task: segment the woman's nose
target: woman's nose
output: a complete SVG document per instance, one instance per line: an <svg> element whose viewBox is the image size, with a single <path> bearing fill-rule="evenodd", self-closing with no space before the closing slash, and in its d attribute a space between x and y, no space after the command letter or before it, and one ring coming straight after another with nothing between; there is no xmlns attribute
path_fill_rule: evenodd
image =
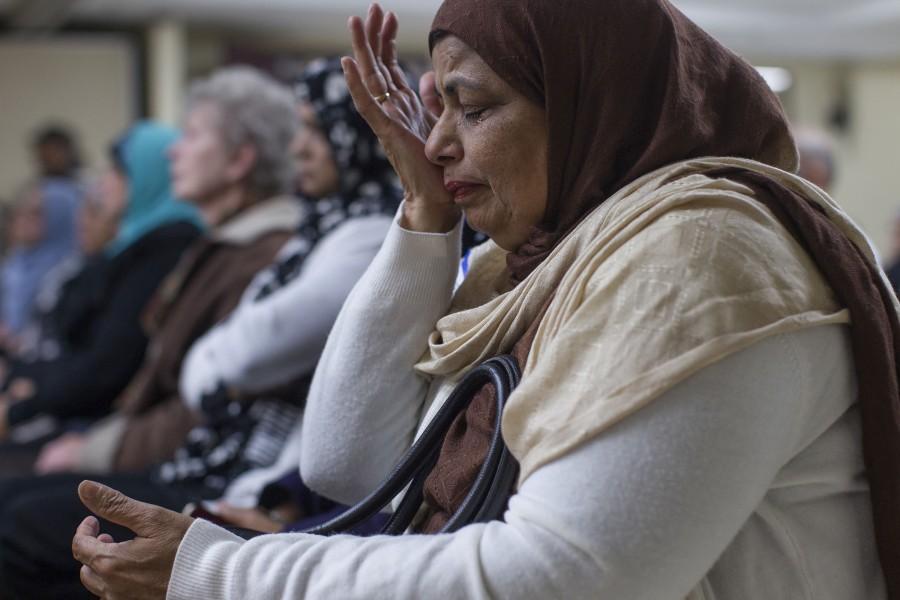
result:
<svg viewBox="0 0 900 600"><path fill-rule="evenodd" d="M435 125L426 141L425 148L426 157L433 163L439 166L446 166L458 161L462 158L462 147L450 124L449 125L447 117L448 111L445 110L441 117Z"/></svg>
<svg viewBox="0 0 900 600"><path fill-rule="evenodd" d="M304 161L309 160L313 154L313 146L309 137L309 136L304 135L302 136L298 136L294 141L291 149L294 156L297 160Z"/></svg>

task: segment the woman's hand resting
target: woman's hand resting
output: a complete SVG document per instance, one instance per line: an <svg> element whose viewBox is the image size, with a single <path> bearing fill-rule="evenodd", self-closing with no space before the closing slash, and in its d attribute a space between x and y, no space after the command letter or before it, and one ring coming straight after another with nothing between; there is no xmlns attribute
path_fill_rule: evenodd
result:
<svg viewBox="0 0 900 600"><path fill-rule="evenodd" d="M110 535L100 532L100 525L96 517L90 516L84 519L76 531L72 544L73 557L83 564L80 573L82 583L91 592L103 600L164 600L178 548L193 521L190 517L132 499L108 487L92 482L85 481L79 486L78 493L85 506L99 517L128 528L137 535L133 540L116 543Z"/></svg>
<svg viewBox="0 0 900 600"><path fill-rule="evenodd" d="M34 469L36 474L41 475L53 473L75 471L80 464L83 449L87 443L87 437L81 433L71 432L62 435L44 445L35 463Z"/></svg>

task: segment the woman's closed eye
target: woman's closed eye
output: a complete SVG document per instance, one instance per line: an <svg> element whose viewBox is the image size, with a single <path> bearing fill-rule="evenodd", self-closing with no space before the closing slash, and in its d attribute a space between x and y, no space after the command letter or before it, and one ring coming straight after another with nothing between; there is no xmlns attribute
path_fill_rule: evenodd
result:
<svg viewBox="0 0 900 600"><path fill-rule="evenodd" d="M463 109L463 117L466 123L472 124L476 124L482 121L488 109L487 107L469 107Z"/></svg>

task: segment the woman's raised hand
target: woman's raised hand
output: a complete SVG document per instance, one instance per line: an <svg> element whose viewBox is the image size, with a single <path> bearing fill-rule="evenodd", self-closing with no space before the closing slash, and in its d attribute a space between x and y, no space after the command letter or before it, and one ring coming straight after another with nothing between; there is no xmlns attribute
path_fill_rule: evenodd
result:
<svg viewBox="0 0 900 600"><path fill-rule="evenodd" d="M351 17L349 23L355 59L344 57L342 64L349 89L357 109L378 137L405 190L403 226L416 231L445 232L453 228L460 218L460 212L451 195L444 187L442 169L428 160L425 154L425 142L437 119L440 105L435 95L433 73L426 74L420 84L425 104L409 86L397 60L395 40L398 28L396 16L389 12L385 16L379 4L371 4L365 23L358 17Z"/></svg>

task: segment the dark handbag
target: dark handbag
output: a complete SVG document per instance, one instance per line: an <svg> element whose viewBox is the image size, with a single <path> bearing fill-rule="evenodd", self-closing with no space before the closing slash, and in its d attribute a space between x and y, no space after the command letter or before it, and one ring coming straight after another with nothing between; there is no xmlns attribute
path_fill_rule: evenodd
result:
<svg viewBox="0 0 900 600"><path fill-rule="evenodd" d="M440 532L452 532L470 523L483 522L501 519L518 474L518 463L511 455L502 438L501 431L501 420L506 401L519 382L521 374L515 359L509 355L501 355L490 359L469 371L459 383L430 423L382 484L362 501L334 519L305 531L312 534L327 535L345 532L379 512L408 486L407 491L396 511L382 529L383 534L398 535L406 531L422 503L424 483L436 462L445 437L456 417L466 409L482 386L489 383L494 386L497 405L497 415L488 452L476 479L462 503Z"/></svg>
<svg viewBox="0 0 900 600"><path fill-rule="evenodd" d="M329 535L352 532L355 527L377 514L407 487L407 491L398 507L381 530L381 534L400 535L407 530L423 502L423 487L438 458L444 439L457 416L466 409L482 386L489 383L495 387L497 415L487 455L473 484L460 506L439 533L453 532L468 524L501 519L506 507L518 474L519 466L501 438L501 421L504 407L510 395L520 381L521 373L515 358L510 355L501 355L490 359L469 371L457 385L430 423L381 485L364 499L338 516L303 532L320 535ZM262 533L235 527L227 527L231 531L247 540Z"/></svg>

